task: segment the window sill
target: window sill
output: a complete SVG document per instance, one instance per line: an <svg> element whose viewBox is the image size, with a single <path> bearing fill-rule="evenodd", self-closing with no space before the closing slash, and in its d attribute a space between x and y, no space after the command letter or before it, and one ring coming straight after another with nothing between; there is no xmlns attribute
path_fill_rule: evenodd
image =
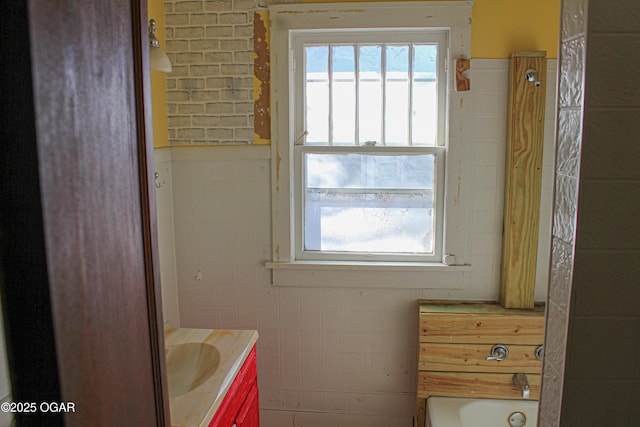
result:
<svg viewBox="0 0 640 427"><path fill-rule="evenodd" d="M452 266L441 263L389 262L347 262L325 261L294 261L290 262L266 262L265 267L272 270L272 282L274 286L293 287L352 288L436 289L461 289L463 285L464 274L471 271L471 265L456 265Z"/></svg>

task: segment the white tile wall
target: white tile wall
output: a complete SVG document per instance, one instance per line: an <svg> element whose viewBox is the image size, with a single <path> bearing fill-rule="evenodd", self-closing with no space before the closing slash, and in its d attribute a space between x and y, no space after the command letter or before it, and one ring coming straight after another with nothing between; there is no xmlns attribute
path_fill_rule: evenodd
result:
<svg viewBox="0 0 640 427"><path fill-rule="evenodd" d="M156 182L161 187L156 189L156 198L158 233L158 244L160 268L160 275L162 287L163 319L165 326L179 327L179 312L177 294L177 285L174 232L174 210L172 184L171 154L168 148L155 149L154 156L155 173L159 173Z"/></svg>
<svg viewBox="0 0 640 427"><path fill-rule="evenodd" d="M270 197L270 148L264 146L172 147L172 181L175 221L175 243L180 321L182 327L223 328L249 328L259 330L258 361L262 424L266 427L292 426L409 426L414 412L417 338L417 300L421 298L498 299L506 126L507 60L474 60L472 87L475 95L474 134L476 198L474 204L473 271L465 274L464 288L455 290L277 288L271 286L271 273L263 264L271 258ZM550 212L543 213L541 248L541 284L536 294L538 301L545 298L549 235ZM555 99L555 62L549 61L549 96ZM542 206L550 209L551 181L545 178ZM544 174L553 174L551 155L545 155ZM553 131L548 131L545 150L553 152ZM554 108L547 108L547 124L553 126Z"/></svg>

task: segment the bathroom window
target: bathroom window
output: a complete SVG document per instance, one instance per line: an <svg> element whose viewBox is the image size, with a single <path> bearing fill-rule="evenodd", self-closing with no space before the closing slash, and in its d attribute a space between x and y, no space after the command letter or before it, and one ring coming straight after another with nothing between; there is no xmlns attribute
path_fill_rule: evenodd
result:
<svg viewBox="0 0 640 427"><path fill-rule="evenodd" d="M292 31L293 58L290 71L292 81L294 125L296 140L293 150L295 216L299 226L295 227L296 259L338 260L425 261L441 261L444 186L446 70L447 30L397 30L391 31Z"/></svg>
<svg viewBox="0 0 640 427"><path fill-rule="evenodd" d="M434 266L443 271L445 254L456 251L453 264L464 262L467 202L461 187L465 177L462 122L467 110L460 95L452 94L452 57L468 56L468 41L470 26L470 2L430 2L426 5L371 3L355 10L342 5L279 5L270 7L272 24L273 122L273 262L267 264L275 270L274 279L284 270L325 269L356 269L360 274L370 269L418 268L421 273ZM454 197L445 197L450 190L457 192ZM454 174L456 181L453 189L449 183Z"/></svg>

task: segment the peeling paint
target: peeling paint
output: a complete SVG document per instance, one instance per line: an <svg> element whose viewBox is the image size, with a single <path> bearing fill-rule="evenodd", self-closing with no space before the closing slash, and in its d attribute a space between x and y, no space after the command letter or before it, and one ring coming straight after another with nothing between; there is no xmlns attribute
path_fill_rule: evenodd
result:
<svg viewBox="0 0 640 427"><path fill-rule="evenodd" d="M270 122L271 118L270 105L270 75L269 30L264 21L268 22L269 16L269 12L254 12L254 123L254 144L271 144L271 133Z"/></svg>

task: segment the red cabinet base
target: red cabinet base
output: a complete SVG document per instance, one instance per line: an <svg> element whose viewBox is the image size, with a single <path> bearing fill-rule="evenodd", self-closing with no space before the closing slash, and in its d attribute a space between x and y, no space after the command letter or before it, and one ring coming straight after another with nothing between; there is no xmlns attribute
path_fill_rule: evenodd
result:
<svg viewBox="0 0 640 427"><path fill-rule="evenodd" d="M258 398L257 375L256 350L254 346L228 391L213 419L208 427L259 427L259 409Z"/></svg>

